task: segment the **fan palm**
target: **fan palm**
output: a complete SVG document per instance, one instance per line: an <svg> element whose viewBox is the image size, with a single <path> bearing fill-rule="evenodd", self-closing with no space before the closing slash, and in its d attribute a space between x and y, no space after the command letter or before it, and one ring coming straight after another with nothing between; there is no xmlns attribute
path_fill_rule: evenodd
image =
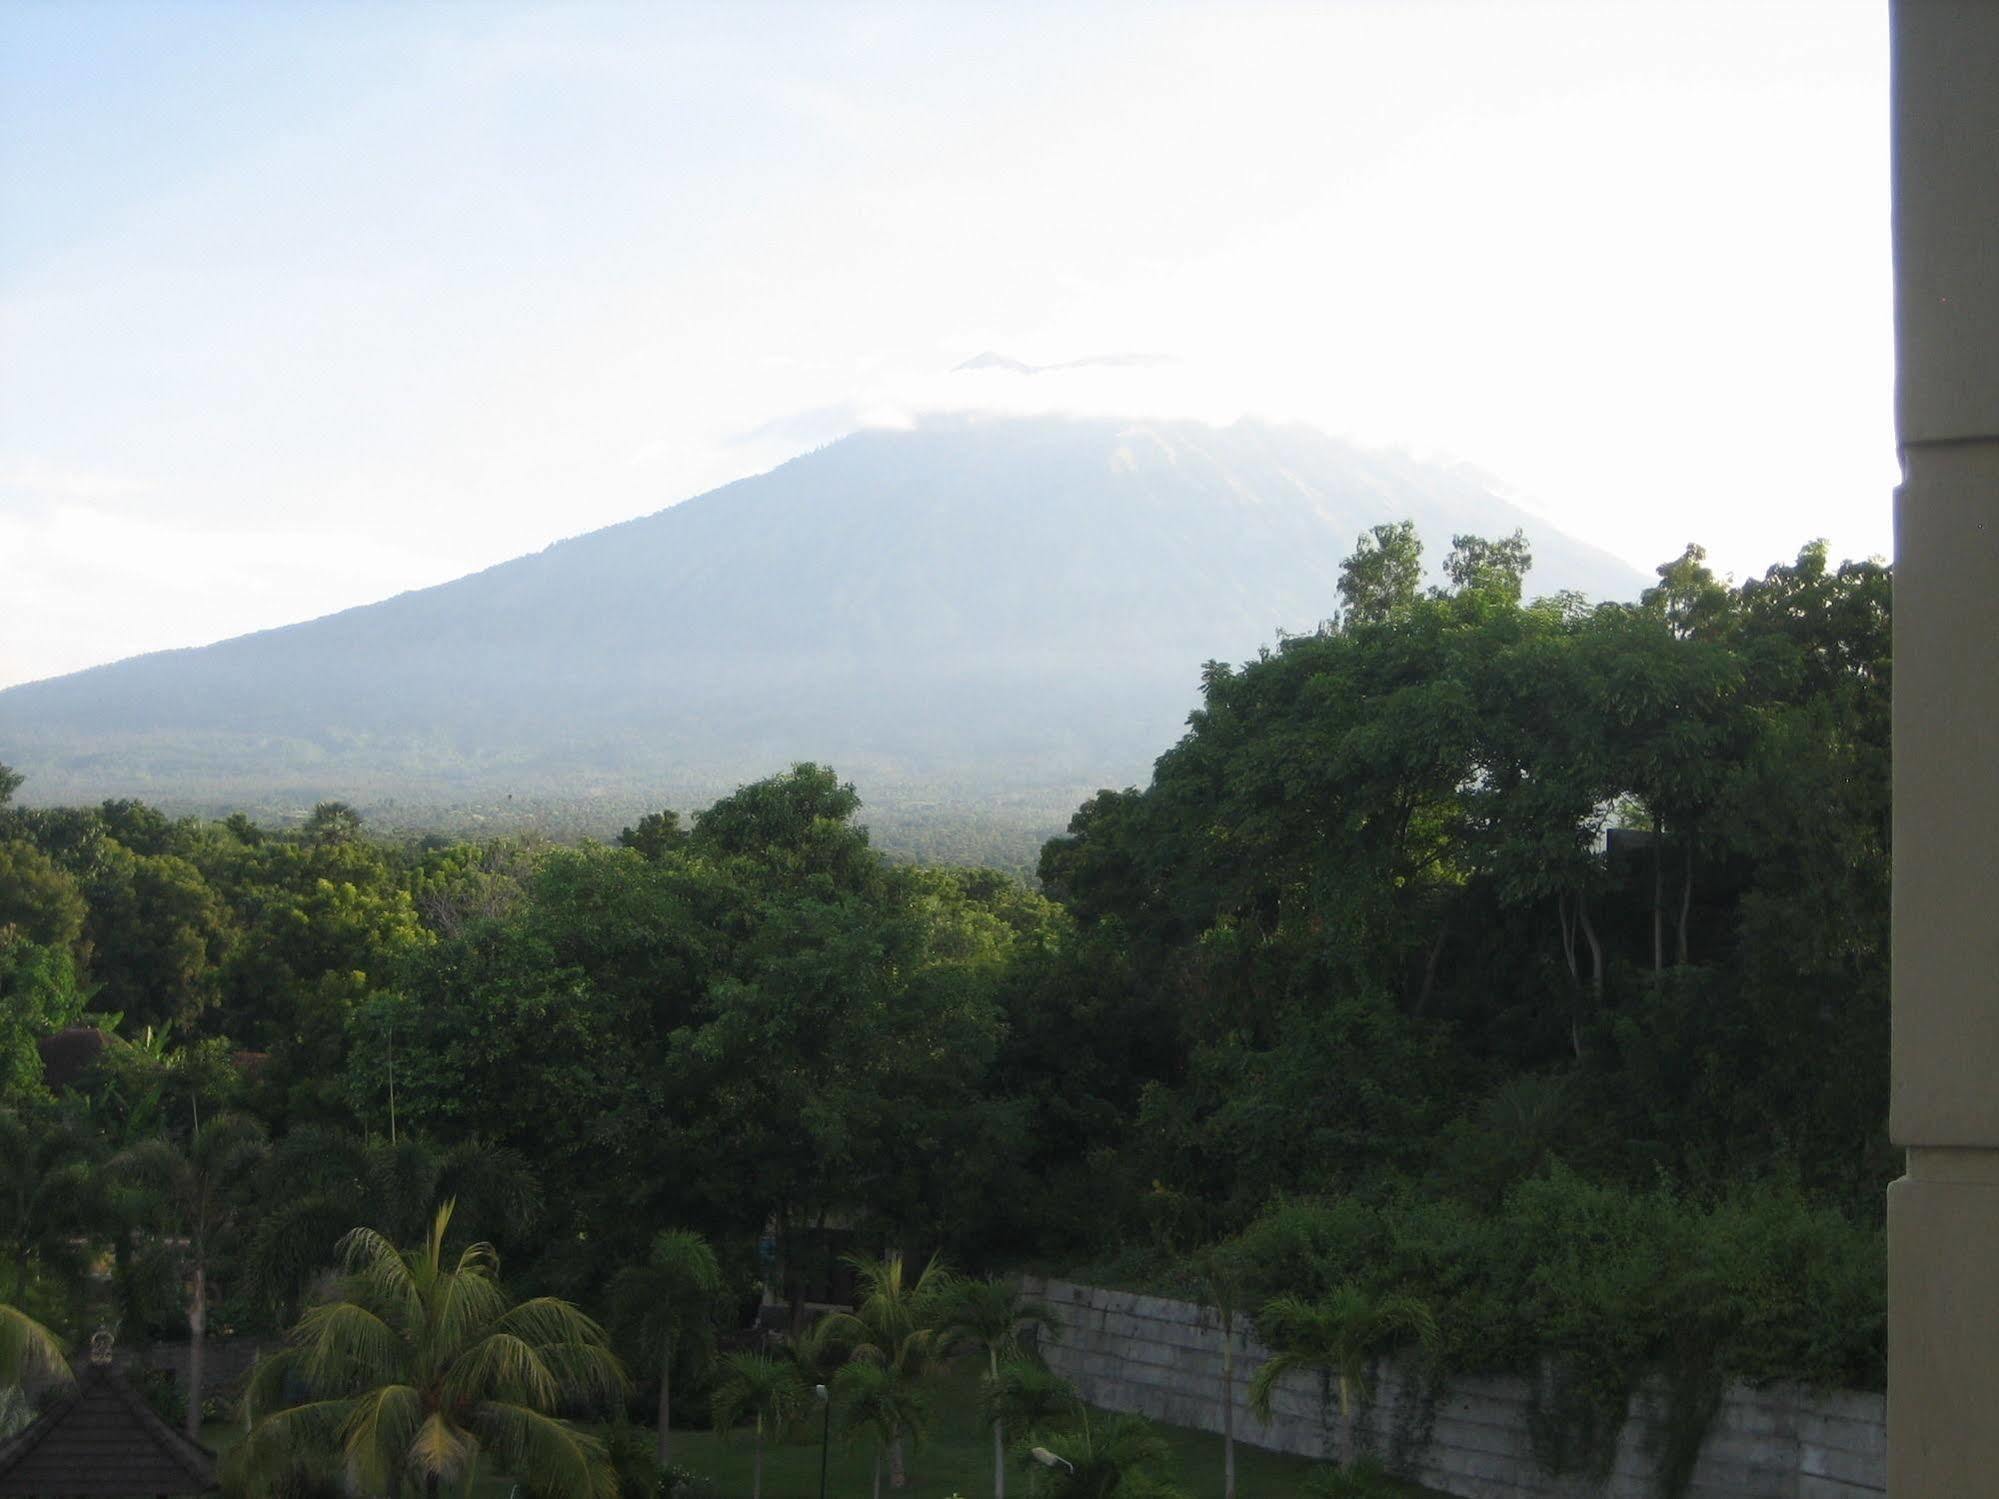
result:
<svg viewBox="0 0 1999 1499"><path fill-rule="evenodd" d="M1415 1338L1429 1351L1436 1347L1439 1335L1433 1315L1422 1301L1403 1295L1378 1296L1348 1282L1312 1302L1290 1295L1268 1301L1257 1319L1259 1334L1276 1352L1256 1371L1249 1388L1251 1410L1261 1422L1269 1423L1274 1391L1283 1377L1297 1370L1312 1370L1336 1386L1341 1423L1340 1462L1350 1468L1354 1457L1354 1412L1356 1403L1369 1398L1366 1378L1369 1361L1392 1347Z"/></svg>
<svg viewBox="0 0 1999 1499"><path fill-rule="evenodd" d="M345 1274L331 1295L300 1318L283 1353L258 1363L245 1401L253 1425L236 1452L243 1476L254 1486L314 1455L336 1457L369 1493L392 1494L411 1482L433 1497L444 1483L468 1480L486 1453L530 1487L583 1498L614 1499L617 1479L601 1444L553 1414L563 1399L610 1397L625 1389L624 1375L597 1325L568 1303L551 1297L512 1302L497 1278L497 1255L490 1245L476 1242L449 1258L445 1242L454 1206L448 1202L437 1211L425 1242L407 1251L372 1229L354 1229L339 1244ZM301 1384L306 1398L287 1403L285 1393Z"/></svg>
<svg viewBox="0 0 1999 1499"><path fill-rule="evenodd" d="M222 1113L194 1133L185 1151L160 1137L121 1151L110 1163L112 1175L137 1191L157 1230L184 1245L186 1318L190 1336L185 1426L190 1438L198 1437L202 1414L203 1371L208 1303L208 1272L212 1259L238 1225L243 1186L267 1149L263 1127L248 1115Z"/></svg>
<svg viewBox="0 0 1999 1499"><path fill-rule="evenodd" d="M615 1322L631 1330L636 1342L659 1360L660 1388L655 1454L662 1468L670 1464L671 1381L676 1359L684 1347L706 1352L712 1346L714 1313L722 1288L722 1275L716 1255L704 1236L690 1230L667 1230L655 1236L647 1262L621 1271L611 1285Z"/></svg>
<svg viewBox="0 0 1999 1499"><path fill-rule="evenodd" d="M845 1345L850 1361L874 1364L890 1370L897 1381L913 1383L941 1368L948 1346L940 1321L957 1282L935 1256L913 1282L906 1277L903 1257L893 1253L876 1262L863 1256L846 1256L846 1262L856 1271L864 1295L853 1313L836 1313L824 1319L824 1336ZM887 1441L891 1488L904 1487L903 1432L892 1428Z"/></svg>
<svg viewBox="0 0 1999 1499"><path fill-rule="evenodd" d="M942 1299L941 1314L945 1340L949 1345L972 1344L988 1357L987 1380L998 1382L1002 1362L1019 1361L1028 1345L1028 1332L1058 1334L1062 1325L1051 1308L1023 1296L1016 1286L991 1279L956 1281ZM1005 1499L1005 1418L997 1406L991 1411L995 1499Z"/></svg>
<svg viewBox="0 0 1999 1499"><path fill-rule="evenodd" d="M804 1406L805 1388L794 1365L757 1354L731 1354L724 1362L724 1375L713 1396L713 1422L718 1432L727 1433L748 1420L754 1427L753 1485L751 1499L760 1499L764 1449L767 1438L779 1434L797 1418Z"/></svg>

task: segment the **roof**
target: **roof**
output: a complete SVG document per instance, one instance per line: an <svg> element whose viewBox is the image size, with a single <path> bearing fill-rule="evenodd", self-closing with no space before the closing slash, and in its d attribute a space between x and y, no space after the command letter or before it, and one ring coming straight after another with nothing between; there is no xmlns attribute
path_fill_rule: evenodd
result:
<svg viewBox="0 0 1999 1499"><path fill-rule="evenodd" d="M0 1496L31 1496L35 1499L97 1499L101 1496L199 1495L218 1487L213 1453L167 1426L115 1368L92 1364L81 1371L77 1385L31 1425L0 1445Z"/></svg>

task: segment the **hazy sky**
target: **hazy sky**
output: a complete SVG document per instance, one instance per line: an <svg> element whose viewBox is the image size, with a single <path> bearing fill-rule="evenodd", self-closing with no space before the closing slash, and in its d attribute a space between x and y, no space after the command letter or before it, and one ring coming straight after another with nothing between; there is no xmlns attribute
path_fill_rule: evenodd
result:
<svg viewBox="0 0 1999 1499"><path fill-rule="evenodd" d="M1893 458L1884 4L1338 0L1277 6L915 5L9 3L0 7L0 685L302 618L445 579L760 470L862 423L963 406L1304 419L1345 436L1472 460L1556 523L1647 568L1698 539L1725 570L1755 573L1817 534L1851 556L1888 551ZM1172 363L1035 375L948 372L988 347L1037 364L1117 351L1167 354Z"/></svg>

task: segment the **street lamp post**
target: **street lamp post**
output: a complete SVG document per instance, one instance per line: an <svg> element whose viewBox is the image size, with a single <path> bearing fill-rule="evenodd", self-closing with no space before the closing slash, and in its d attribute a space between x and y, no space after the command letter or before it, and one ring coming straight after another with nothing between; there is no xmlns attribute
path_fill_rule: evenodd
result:
<svg viewBox="0 0 1999 1499"><path fill-rule="evenodd" d="M824 1383L814 1385L814 1392L823 1407L821 1469L819 1499L826 1499L829 1442L830 1438L830 1392Z"/></svg>

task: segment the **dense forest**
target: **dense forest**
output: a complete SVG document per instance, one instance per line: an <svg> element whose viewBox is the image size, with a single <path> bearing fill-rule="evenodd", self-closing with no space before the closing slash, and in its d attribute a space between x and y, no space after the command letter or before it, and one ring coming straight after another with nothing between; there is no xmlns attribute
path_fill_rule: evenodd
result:
<svg viewBox="0 0 1999 1499"><path fill-rule="evenodd" d="M7 804L19 779L0 768L0 1298L73 1335L101 1314L100 1268L128 1330L279 1329L296 1317L341 1234L361 1223L407 1241L452 1197L461 1229L495 1242L513 1283L598 1310L663 1228L699 1228L744 1288L769 1268L795 1301L822 1272L828 1226L978 1270L1037 1264L1170 1289L1309 1297L1356 1286L1425 1298L1449 1369L1557 1365L1544 1439L1550 1466L1587 1462L1640 1368L1667 1367L1696 1402L1723 1377L1880 1381L1880 1213L1887 1149L1890 573L1880 562L1832 564L1821 545L1738 586L1716 579L1690 547L1634 605L1522 597L1526 544L1456 536L1439 587L1424 587L1419 538L1407 524L1374 528L1341 571L1337 615L1239 665L1208 663L1201 704L1144 789L1100 792L1040 854L1038 888L998 870L894 864L871 846L854 788L814 763L746 786L690 817L650 813L612 843L378 838L339 802L294 829L166 816L135 800L64 810Z"/></svg>

